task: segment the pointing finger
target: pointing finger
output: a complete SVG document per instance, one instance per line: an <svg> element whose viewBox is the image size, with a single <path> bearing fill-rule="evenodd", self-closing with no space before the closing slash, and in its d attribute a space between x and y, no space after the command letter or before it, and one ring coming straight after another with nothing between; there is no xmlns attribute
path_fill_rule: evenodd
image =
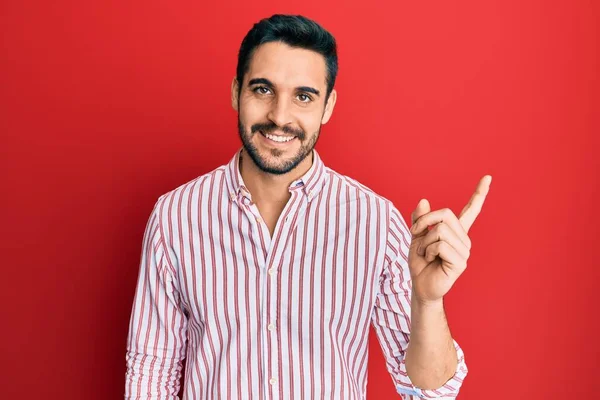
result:
<svg viewBox="0 0 600 400"><path fill-rule="evenodd" d="M485 175L479 182L475 191L468 204L464 207L459 216L459 220L466 232L468 232L481 210L486 197L487 196L492 179L491 175Z"/></svg>

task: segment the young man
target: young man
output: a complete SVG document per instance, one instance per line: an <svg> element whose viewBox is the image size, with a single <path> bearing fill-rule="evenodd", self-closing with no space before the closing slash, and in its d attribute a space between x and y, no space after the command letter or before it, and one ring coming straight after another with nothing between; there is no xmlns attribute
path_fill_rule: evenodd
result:
<svg viewBox="0 0 600 400"><path fill-rule="evenodd" d="M132 313L127 348L126 398L175 399L179 391L182 362L186 358L183 399L364 399L366 395L369 324L373 324L387 361L387 367L399 393L404 399L455 397L467 372L463 353L450 334L443 307L443 297L465 269L470 247L467 231L479 213L492 178L485 176L458 219L448 208L431 212L427 200L420 201L412 216L413 225L410 231L394 204L354 180L327 168L314 148L321 128L332 116L337 96L334 86L337 70L336 44L332 35L313 21L301 16L275 15L254 25L242 42L238 58L237 74L232 83L232 105L238 112L239 133L243 146L230 162L161 196L153 209L144 237L139 277Z"/></svg>

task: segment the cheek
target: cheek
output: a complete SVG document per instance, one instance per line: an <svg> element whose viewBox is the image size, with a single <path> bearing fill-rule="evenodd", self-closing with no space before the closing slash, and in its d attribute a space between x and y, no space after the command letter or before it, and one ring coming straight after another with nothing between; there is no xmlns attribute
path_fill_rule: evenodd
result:
<svg viewBox="0 0 600 400"><path fill-rule="evenodd" d="M306 134L311 135L319 130L321 123L321 114L317 112L312 112L308 113L305 113L305 115L302 115L300 119L301 123L301 127L305 132Z"/></svg>
<svg viewBox="0 0 600 400"><path fill-rule="evenodd" d="M265 105L260 102L256 101L241 101L239 107L240 119L247 124L251 124L259 122L264 122L268 113L268 109Z"/></svg>

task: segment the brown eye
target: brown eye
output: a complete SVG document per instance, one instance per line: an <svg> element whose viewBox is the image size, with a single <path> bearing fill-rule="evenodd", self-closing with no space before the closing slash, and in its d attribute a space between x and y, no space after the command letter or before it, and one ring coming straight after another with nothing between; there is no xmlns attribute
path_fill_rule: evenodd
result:
<svg viewBox="0 0 600 400"><path fill-rule="evenodd" d="M300 101L306 103L311 101L312 100L311 97L305 94L299 94L298 97Z"/></svg>
<svg viewBox="0 0 600 400"><path fill-rule="evenodd" d="M258 93L261 94L268 94L270 92L269 88L262 86L260 86L255 88L254 87L253 91Z"/></svg>

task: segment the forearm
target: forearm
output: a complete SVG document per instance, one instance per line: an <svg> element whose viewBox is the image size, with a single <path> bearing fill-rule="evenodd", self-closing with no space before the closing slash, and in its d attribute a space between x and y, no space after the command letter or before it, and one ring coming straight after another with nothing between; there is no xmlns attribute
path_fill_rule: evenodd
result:
<svg viewBox="0 0 600 400"><path fill-rule="evenodd" d="M418 302L413 295L411 303L411 328L409 344L405 356L406 371L413 384L421 389L437 389L445 383L455 374L458 362L456 351L448 325L443 306L443 301L425 304Z"/></svg>

